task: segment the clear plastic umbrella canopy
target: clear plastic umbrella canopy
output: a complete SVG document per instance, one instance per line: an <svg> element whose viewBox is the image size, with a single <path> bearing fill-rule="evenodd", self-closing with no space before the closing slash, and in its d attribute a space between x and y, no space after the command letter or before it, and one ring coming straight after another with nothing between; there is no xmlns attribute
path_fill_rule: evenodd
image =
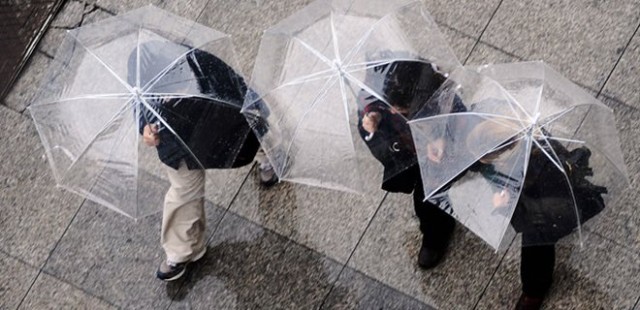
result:
<svg viewBox="0 0 640 310"><path fill-rule="evenodd" d="M574 232L582 240L581 227L588 221L595 220L605 205L612 208L611 202L628 184L628 178L621 150L612 110L542 62L519 63L490 65L456 70L430 100L441 109L447 109L458 99L467 107L465 112L438 115L433 117L416 117L410 124L418 155L424 188L428 198L446 208L463 224L496 249L501 249L510 241L515 233L522 233L524 245L530 245L554 243ZM438 149L441 156L430 156Z"/></svg>
<svg viewBox="0 0 640 310"><path fill-rule="evenodd" d="M230 36L152 6L148 6L69 31L62 42L44 80L35 100L29 108L43 143L57 184L66 189L136 219L161 210L162 195L145 195L154 186L169 184L164 179L166 166L176 166L181 159L192 169L202 169L214 162L216 167L228 167L232 165L239 148L250 130L240 111L246 89L241 79L231 67L236 65ZM160 143L156 148L144 145L141 134L146 125L153 126L158 132ZM209 126L216 117L224 117L226 122L217 129ZM203 128L208 130L205 144L202 136Z"/></svg>
<svg viewBox="0 0 640 310"><path fill-rule="evenodd" d="M358 128L367 102L378 101L391 107L388 85L391 73L399 63L414 65L417 71L439 70L446 72L460 64L423 5L418 1L354 0L318 0L264 32L252 76L251 87L255 92L247 96L243 109L280 179L305 184L353 192L363 193L368 180L379 184L382 180L372 169L381 167L371 155L372 142L366 145ZM415 156L397 159L395 170L399 171L415 163ZM408 91L414 93L421 91L415 87ZM413 80L421 79L418 72ZM407 118L397 113L406 122Z"/></svg>

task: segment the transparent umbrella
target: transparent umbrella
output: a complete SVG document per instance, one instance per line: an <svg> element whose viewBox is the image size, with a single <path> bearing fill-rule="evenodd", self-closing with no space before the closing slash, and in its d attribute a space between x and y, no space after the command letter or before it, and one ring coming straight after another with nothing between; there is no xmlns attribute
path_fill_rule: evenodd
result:
<svg viewBox="0 0 640 310"><path fill-rule="evenodd" d="M542 62L525 62L482 66L474 69L462 68L456 70L431 99L434 105L446 110L457 97L466 107L467 111L428 117L417 116L410 124L419 159L424 189L429 199L452 211L458 220L496 249L501 249L517 231L523 234L523 246L554 243L574 231L582 242L581 226L596 215L628 185L628 176L622 155L612 110ZM430 156L429 148L440 148L440 156Z"/></svg>
<svg viewBox="0 0 640 310"><path fill-rule="evenodd" d="M250 130L246 121L239 112L246 90L243 80L232 68L236 63L230 36L151 6L147 6L127 13L69 31L64 39L35 99L29 108L42 141L57 185L135 219L161 210L162 195L150 194L152 187L164 184L165 166L175 167L183 159L190 169L221 168L233 166ZM156 130L161 142L155 149L142 144L141 133L147 124Z"/></svg>
<svg viewBox="0 0 640 310"><path fill-rule="evenodd" d="M420 1L318 0L264 32L252 77L251 88L254 92L246 97L243 109L280 179L299 183L359 193L363 192L367 181L381 182L371 168L378 164L369 151L376 143L369 134L362 136L358 127L367 104L377 100L391 110L394 104L390 98L393 71L402 63L414 67L414 77L407 80L415 86L409 90L411 97L416 97L421 90L415 85L420 78L420 72L448 71L460 64ZM398 172L416 163L415 155L396 158L394 171ZM395 113L406 126L406 115ZM385 178L393 175L385 172Z"/></svg>

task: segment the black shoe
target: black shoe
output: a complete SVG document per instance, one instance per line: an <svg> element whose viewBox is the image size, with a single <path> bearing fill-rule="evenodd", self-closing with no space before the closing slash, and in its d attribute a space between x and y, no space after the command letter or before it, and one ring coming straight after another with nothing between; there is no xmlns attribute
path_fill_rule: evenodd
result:
<svg viewBox="0 0 640 310"><path fill-rule="evenodd" d="M178 279L183 276L186 270L189 263L196 262L204 256L206 252L206 246L202 251L198 253L195 257L188 261L179 263L175 263L169 262L165 260L161 263L156 273L157 278L163 281L173 281Z"/></svg>
<svg viewBox="0 0 640 310"><path fill-rule="evenodd" d="M436 267L442 260L446 252L452 237L453 231L453 225L450 230L442 231L437 234L438 238L427 238L427 236L423 234L422 245L418 255L418 264L421 268L426 269L430 269Z"/></svg>
<svg viewBox="0 0 640 310"><path fill-rule="evenodd" d="M260 180L260 184L265 187L269 187L274 185L275 184L279 181L278 177L275 172L272 166L268 163L264 163L259 165L259 166L258 172Z"/></svg>
<svg viewBox="0 0 640 310"><path fill-rule="evenodd" d="M537 310L541 308L544 298L542 297L535 297L529 296L524 293L522 293L515 307L515 310Z"/></svg>
<svg viewBox="0 0 640 310"><path fill-rule="evenodd" d="M418 260L418 264L421 268L426 269L430 269L436 267L440 263L443 258L447 248L435 248L427 247L423 245L419 251Z"/></svg>
<svg viewBox="0 0 640 310"><path fill-rule="evenodd" d="M186 267L189 262L178 263L176 264L166 262L168 261L163 261L158 269L156 273L157 278L163 281L173 281L178 279L186 272Z"/></svg>

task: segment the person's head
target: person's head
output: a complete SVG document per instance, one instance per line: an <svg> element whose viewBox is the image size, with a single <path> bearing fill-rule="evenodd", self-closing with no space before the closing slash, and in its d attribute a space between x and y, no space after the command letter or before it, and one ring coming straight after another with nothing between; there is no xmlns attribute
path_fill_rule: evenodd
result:
<svg viewBox="0 0 640 310"><path fill-rule="evenodd" d="M392 62L389 66L384 85L384 92L389 103L401 113L409 113L414 105L422 103L416 101L425 100L441 85L445 78L435 68L433 64L425 61L414 60L410 61L400 61Z"/></svg>
<svg viewBox="0 0 640 310"><path fill-rule="evenodd" d="M387 76L385 80L385 87L384 91L387 98L392 105L400 110L404 110L408 109L415 87L415 85L420 75L421 67L419 62L399 61L389 64Z"/></svg>
<svg viewBox="0 0 640 310"><path fill-rule="evenodd" d="M466 144L467 148L481 163L488 164L493 163L497 160L503 160L511 156L515 147L519 143L518 134L519 125L515 121L496 118L490 118L482 121L473 128L466 139ZM486 154L487 148L495 147L495 151Z"/></svg>

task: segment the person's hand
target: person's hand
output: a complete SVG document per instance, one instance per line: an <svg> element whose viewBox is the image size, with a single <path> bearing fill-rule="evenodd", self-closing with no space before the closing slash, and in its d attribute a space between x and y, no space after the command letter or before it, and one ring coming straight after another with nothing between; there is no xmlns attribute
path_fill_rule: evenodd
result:
<svg viewBox="0 0 640 310"><path fill-rule="evenodd" d="M151 146L155 146L159 145L160 141L160 139L158 133L158 129L157 125L149 124L147 124L143 129L143 141L146 145Z"/></svg>
<svg viewBox="0 0 640 310"><path fill-rule="evenodd" d="M506 190L501 190L503 191L494 193L493 198L493 204L494 208L500 208L508 206L509 201L510 199L510 195L508 191Z"/></svg>
<svg viewBox="0 0 640 310"><path fill-rule="evenodd" d="M370 112L365 114L362 120L362 126L364 130L370 133L374 133L378 128L381 118L381 114L378 112Z"/></svg>
<svg viewBox="0 0 640 310"><path fill-rule="evenodd" d="M439 138L427 144L427 158L431 161L436 163L440 163L444 155L444 152L445 142L443 138Z"/></svg>

